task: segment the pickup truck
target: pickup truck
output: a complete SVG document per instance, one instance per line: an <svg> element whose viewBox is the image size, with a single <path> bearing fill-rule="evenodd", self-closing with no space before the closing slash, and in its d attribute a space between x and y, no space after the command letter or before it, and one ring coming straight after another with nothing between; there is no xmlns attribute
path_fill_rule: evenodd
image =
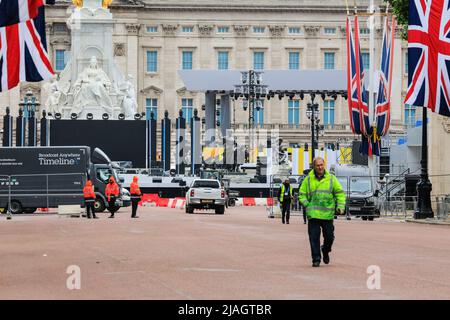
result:
<svg viewBox="0 0 450 320"><path fill-rule="evenodd" d="M213 179L195 179L192 183L186 194L186 213L190 214L194 213L194 209L215 209L215 214L224 214L225 210L226 194L225 189L221 187L220 181Z"/></svg>

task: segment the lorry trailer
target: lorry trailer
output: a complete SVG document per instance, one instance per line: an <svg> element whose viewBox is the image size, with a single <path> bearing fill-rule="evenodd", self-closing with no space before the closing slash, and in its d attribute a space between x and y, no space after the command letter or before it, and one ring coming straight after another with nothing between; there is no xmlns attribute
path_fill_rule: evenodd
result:
<svg viewBox="0 0 450 320"><path fill-rule="evenodd" d="M124 206L130 206L129 192L121 187L121 182L109 157L100 149L96 147L92 153L90 147L84 146L59 146L57 147L8 147L0 148L0 207L4 210L9 207L11 213L33 213L39 208L50 208L65 205L84 204L82 191L87 179L91 179L96 196L95 208L97 213L103 211L107 208L108 203L105 196L105 188L110 175L114 176L121 190L121 200L118 204Z"/></svg>

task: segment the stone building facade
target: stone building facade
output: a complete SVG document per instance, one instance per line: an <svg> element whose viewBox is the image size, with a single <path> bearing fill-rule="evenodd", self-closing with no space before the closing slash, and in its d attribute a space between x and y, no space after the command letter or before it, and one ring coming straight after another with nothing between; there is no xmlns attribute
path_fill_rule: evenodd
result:
<svg viewBox="0 0 450 320"><path fill-rule="evenodd" d="M189 108L198 108L202 117L201 106L204 102L204 94L186 91L177 71L184 68L201 69L317 69L330 68L346 70L346 34L345 29L346 9L342 1L304 1L284 0L275 2L267 0L252 1L248 4L233 0L206 0L184 1L178 0L156 1L135 1L115 0L110 7L115 19L113 42L116 62L125 74L131 74L137 85L139 112L157 110L158 119L163 118L164 110L168 110L171 117L175 117L181 107L189 114ZM263 108L254 116L258 126L270 128L278 127L287 144L309 142L309 121L306 116L306 107L309 97L301 101L297 96L291 101L286 97L281 99L275 98L263 102ZM65 23L73 7L71 2L57 1L56 6L48 6L46 14L49 54L58 72L70 57L70 32ZM349 129L348 102L339 96L335 101L329 97L325 102L320 98L316 99L321 111L321 122L325 127L321 140L325 142L334 142L338 139L350 140L354 138ZM405 86L405 44L396 33L395 76L392 115L392 133L403 134L405 118L400 89ZM20 88L0 95L0 104L11 106L14 114L20 99L29 89L33 90L41 102L46 100L46 91L41 89L41 84L24 84ZM232 102L235 113L233 122L238 128L248 122L248 111L243 111L241 99ZM361 24L361 45L364 61L368 64L369 41L366 20L363 16ZM376 40L380 41L382 33L382 24L379 18L376 29ZM360 11L366 11L367 5L360 2ZM379 56L378 45L374 57Z"/></svg>
<svg viewBox="0 0 450 320"><path fill-rule="evenodd" d="M205 115L200 106L204 103L204 94L187 91L177 71L183 69L293 69L346 69L346 38L345 22L347 12L343 1L256 0L249 3L236 0L194 0L190 1L174 0L114 0L110 7L115 19L113 42L115 59L124 74L132 74L138 93L139 112L157 111L158 120L162 118L166 109L174 119L181 107L187 115L196 107L201 118ZM310 141L310 128L306 113L307 96L304 100L277 97L263 101L263 108L255 116L256 125L269 129L278 128L286 145L303 144ZM392 102L391 137L404 135L406 126L420 119L420 112L403 104L407 83L407 43L401 39L397 29L395 36L394 74ZM71 36L66 21L74 7L70 1L57 1L56 5L47 7L46 16L49 53L58 73L70 57ZM321 123L326 125L320 137L320 147L325 143L348 143L356 138L350 131L347 101L340 97L335 100L328 97L324 102L320 97L315 100L319 103ZM30 88L41 102L46 100L46 93L42 84L25 83L16 89L0 94L0 105L11 107L13 115L17 114L19 101ZM243 110L241 100L232 100L232 124L237 128L243 128L248 121L248 111ZM369 37L366 17L362 16L360 22L361 45L364 65L368 64ZM379 65L383 20L376 17L375 63ZM358 2L360 13L367 10L368 1ZM384 2L376 1L384 13ZM442 127L446 128L441 119L435 119ZM439 130L439 135L449 134L446 130ZM441 169L448 172L450 168Z"/></svg>

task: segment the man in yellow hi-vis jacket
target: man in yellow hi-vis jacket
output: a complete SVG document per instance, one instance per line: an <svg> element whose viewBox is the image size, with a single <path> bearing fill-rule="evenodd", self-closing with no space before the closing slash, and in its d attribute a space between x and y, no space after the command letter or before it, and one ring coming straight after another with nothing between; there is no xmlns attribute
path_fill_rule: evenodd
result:
<svg viewBox="0 0 450 320"><path fill-rule="evenodd" d="M282 212L282 223L285 224L285 216L286 218L286 223L289 224L291 203L293 198L293 188L290 184L290 180L286 179L284 183L280 187L278 195L278 199L280 203Z"/></svg>
<svg viewBox="0 0 450 320"><path fill-rule="evenodd" d="M316 157L313 161L313 169L303 181L299 193L299 200L306 209L308 220L308 230L312 256L313 267L319 267L321 260L321 250L322 248L323 261L326 265L330 262L329 253L331 251L334 238L334 227L333 223L335 212L342 215L345 211L345 204L346 198L344 190L336 177L325 170L324 161L321 157ZM321 228L324 235L324 245L320 248L320 240Z"/></svg>

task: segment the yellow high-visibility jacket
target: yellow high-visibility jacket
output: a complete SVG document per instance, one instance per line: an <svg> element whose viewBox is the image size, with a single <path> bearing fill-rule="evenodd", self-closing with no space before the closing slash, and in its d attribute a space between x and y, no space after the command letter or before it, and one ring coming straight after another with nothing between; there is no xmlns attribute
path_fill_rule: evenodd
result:
<svg viewBox="0 0 450 320"><path fill-rule="evenodd" d="M345 208L346 195L341 185L336 177L327 171L325 171L324 177L319 181L315 175L314 170L311 171L302 183L299 192L299 200L306 209L306 211L308 218L315 219L330 220L334 219L335 209L338 208L344 210Z"/></svg>
<svg viewBox="0 0 450 320"><path fill-rule="evenodd" d="M280 189L279 198L278 196L280 203L283 203L285 191L285 187L286 188L284 184L282 184ZM289 186L289 194L292 198L293 192L293 187L291 186Z"/></svg>

